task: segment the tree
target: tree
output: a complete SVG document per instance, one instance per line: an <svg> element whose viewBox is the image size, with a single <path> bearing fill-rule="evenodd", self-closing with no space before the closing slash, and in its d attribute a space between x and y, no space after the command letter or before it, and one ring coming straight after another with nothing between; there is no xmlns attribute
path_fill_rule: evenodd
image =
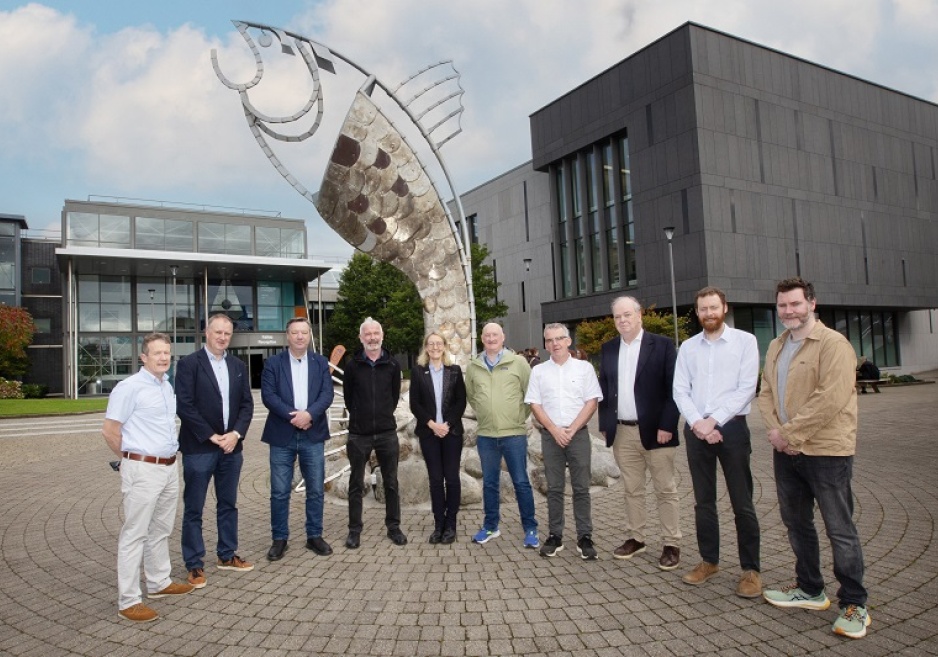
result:
<svg viewBox="0 0 938 657"><path fill-rule="evenodd" d="M384 330L384 347L395 353L416 353L419 349L424 335L422 305L415 286L403 273L388 263L377 261L364 253L356 252L343 273L339 286L336 305L327 328L326 348L330 349L338 344L342 344L352 352L359 346L359 329L363 320L369 316L381 323Z"/></svg>
<svg viewBox="0 0 938 657"><path fill-rule="evenodd" d="M20 378L28 371L29 363L26 351L34 336L35 326L32 317L24 308L0 305L0 377L11 378Z"/></svg>
<svg viewBox="0 0 938 657"><path fill-rule="evenodd" d="M485 262L489 255L489 250L485 245L473 243L471 247L471 257L473 294L475 302L476 322L479 333L484 325L496 318L505 316L509 310L507 304L497 299L498 288L501 284L496 281L493 267Z"/></svg>
<svg viewBox="0 0 938 657"><path fill-rule="evenodd" d="M618 332L611 316L595 320L587 320L578 324L576 328L577 347L582 349L591 356L599 353L603 343L617 336ZM674 331L673 314L669 312L656 312L653 307L643 311L643 329L649 332L673 338ZM680 343L684 341L690 337L690 321L688 317L678 317L678 331Z"/></svg>

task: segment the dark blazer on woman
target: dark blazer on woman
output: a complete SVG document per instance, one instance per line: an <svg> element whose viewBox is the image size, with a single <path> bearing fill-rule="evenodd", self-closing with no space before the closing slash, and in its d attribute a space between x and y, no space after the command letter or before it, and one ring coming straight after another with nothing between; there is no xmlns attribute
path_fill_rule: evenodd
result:
<svg viewBox="0 0 938 657"><path fill-rule="evenodd" d="M415 433L420 437L430 437L434 435L427 423L436 419L436 403L432 379L428 365L415 367L411 372L410 408L416 419ZM443 366L442 407L443 421L449 424L451 434L462 437L463 431L462 417L467 405L466 390L462 371L458 365Z"/></svg>

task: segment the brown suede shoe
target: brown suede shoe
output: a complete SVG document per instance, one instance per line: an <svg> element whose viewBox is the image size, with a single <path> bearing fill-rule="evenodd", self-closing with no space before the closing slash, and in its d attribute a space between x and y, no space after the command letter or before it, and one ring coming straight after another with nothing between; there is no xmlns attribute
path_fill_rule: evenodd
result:
<svg viewBox="0 0 938 657"><path fill-rule="evenodd" d="M170 596L185 595L195 590L193 585L173 582L160 591L152 593L148 593L148 598L158 598Z"/></svg>
<svg viewBox="0 0 938 657"><path fill-rule="evenodd" d="M693 585L701 585L717 573L720 570L718 565L703 561L699 564L682 578L685 583Z"/></svg>
<svg viewBox="0 0 938 657"><path fill-rule="evenodd" d="M254 566L253 564L244 560L239 555L233 555L231 559L227 560L217 559L217 568L221 570L228 570L246 572L253 570Z"/></svg>
<svg viewBox="0 0 938 657"><path fill-rule="evenodd" d="M665 545L663 549L658 565L661 570L668 571L675 569L680 565L680 550L678 547Z"/></svg>
<svg viewBox="0 0 938 657"><path fill-rule="evenodd" d="M763 588L760 573L753 570L744 570L740 579L736 591L737 596L745 598L756 598L761 597Z"/></svg>
<svg viewBox="0 0 938 657"><path fill-rule="evenodd" d="M630 559L637 554L644 552L647 549L645 543L633 539L629 539L619 547L614 550L614 558L619 559Z"/></svg>
<svg viewBox="0 0 938 657"><path fill-rule="evenodd" d="M205 587L207 582L203 568L195 568L189 571L187 579L188 584L192 586L195 589L200 589Z"/></svg>
<svg viewBox="0 0 938 657"><path fill-rule="evenodd" d="M127 608L118 611L119 618L120 617L133 622L148 622L156 620L159 616L156 611L142 603L138 603Z"/></svg>

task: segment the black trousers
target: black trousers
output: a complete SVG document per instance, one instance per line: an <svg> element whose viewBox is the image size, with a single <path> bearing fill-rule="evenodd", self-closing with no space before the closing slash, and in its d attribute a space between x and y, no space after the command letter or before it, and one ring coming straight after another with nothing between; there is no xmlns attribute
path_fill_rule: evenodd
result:
<svg viewBox="0 0 938 657"><path fill-rule="evenodd" d="M395 430L372 435L348 434L347 453L351 467L351 473L348 496L349 510L349 531L360 533L363 527L362 514L363 479L365 474L365 468L373 450L377 458L381 473L385 498L386 512L385 523L388 530L400 529L400 504L398 482L399 442Z"/></svg>

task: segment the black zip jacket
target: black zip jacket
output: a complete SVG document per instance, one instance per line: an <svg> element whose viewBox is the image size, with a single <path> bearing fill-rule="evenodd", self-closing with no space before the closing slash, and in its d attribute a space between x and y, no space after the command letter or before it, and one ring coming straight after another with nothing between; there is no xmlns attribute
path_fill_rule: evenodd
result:
<svg viewBox="0 0 938 657"><path fill-rule="evenodd" d="M365 355L363 349L359 349L346 364L344 378L344 391L345 403L349 413L349 430L350 434L371 435L397 430L394 412L400 397L401 389L401 369L398 362L383 348L379 358L373 364Z"/></svg>

